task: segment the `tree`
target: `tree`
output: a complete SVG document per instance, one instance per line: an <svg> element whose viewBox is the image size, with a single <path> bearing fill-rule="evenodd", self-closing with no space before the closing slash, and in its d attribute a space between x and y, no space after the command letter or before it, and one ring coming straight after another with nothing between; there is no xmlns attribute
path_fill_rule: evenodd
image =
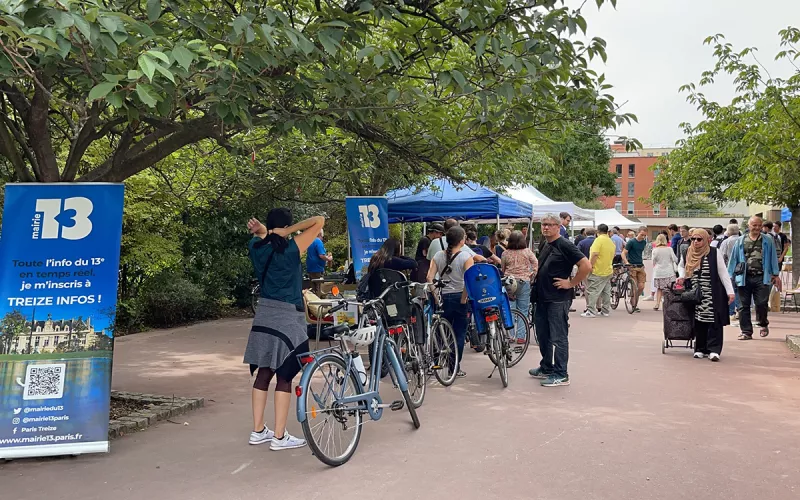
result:
<svg viewBox="0 0 800 500"><path fill-rule="evenodd" d="M26 317L19 311L15 310L7 313L0 322L0 354L10 354L14 338L26 332Z"/></svg>
<svg viewBox="0 0 800 500"><path fill-rule="evenodd" d="M744 201L789 207L792 214L793 253L800 251L800 142L800 68L796 63L800 58L800 30L790 27L779 32L782 50L776 55L775 60L788 62L792 68L791 76L784 78L773 77L755 56L756 48L746 48L737 52L720 34L710 37L704 42L713 46L717 61L713 69L703 73L698 85L692 83L681 87L688 95L687 99L703 113L705 119L695 126L682 124L687 137L679 142L679 148L670 154L668 163L663 165L651 194L652 200L665 202L690 195L700 188L714 201ZM712 84L719 74L733 75L736 94L731 103L726 106L709 99L698 88Z"/></svg>
<svg viewBox="0 0 800 500"><path fill-rule="evenodd" d="M457 166L539 134L589 119L607 128L636 118L618 112L607 83L588 67L592 57L605 58L605 42L597 37L586 43L569 39L579 31L586 32L586 22L578 9L568 9L562 0L460 1L385 0L281 2L277 1L129 0L8 0L0 6L0 150L19 181L120 181L155 165L183 147L210 139L237 153L264 145L244 146L242 131L264 129L266 142L295 129L311 136L335 127L403 159L413 172L426 168L458 179ZM617 0L595 0L598 6Z"/></svg>
<svg viewBox="0 0 800 500"><path fill-rule="evenodd" d="M609 162L611 158L611 151L607 142L600 132L600 127L572 127L554 139L549 149L549 155L552 159L552 170L541 172L542 180L536 186L544 194L552 199L571 201L582 206L596 202L600 196L612 196L616 194L615 176L609 170ZM639 146L638 142L633 141L632 146Z"/></svg>

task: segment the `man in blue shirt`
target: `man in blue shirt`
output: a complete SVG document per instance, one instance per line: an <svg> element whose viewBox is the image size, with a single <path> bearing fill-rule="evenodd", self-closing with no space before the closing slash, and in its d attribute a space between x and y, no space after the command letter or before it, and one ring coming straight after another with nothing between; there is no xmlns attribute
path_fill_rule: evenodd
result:
<svg viewBox="0 0 800 500"><path fill-rule="evenodd" d="M327 264L333 260L332 255L326 251L322 239L325 235L321 229L318 237L312 242L308 249L306 261L307 273L311 280L318 280L322 278ZM322 281L311 282L316 295L320 293Z"/></svg>
<svg viewBox="0 0 800 500"><path fill-rule="evenodd" d="M585 232L586 232L586 237L580 241L577 245L578 249L588 258L590 257L590 249L596 238L596 230L593 228L587 228Z"/></svg>
<svg viewBox="0 0 800 500"><path fill-rule="evenodd" d="M677 258L678 254L678 246L681 239L681 236L678 229L677 225L673 223L668 226L668 229L670 237L670 245Z"/></svg>
<svg viewBox="0 0 800 500"><path fill-rule="evenodd" d="M571 222L572 218L570 214L566 212L561 212L560 214L561 224L559 232L560 232L560 236L566 239L570 239L569 238L568 228Z"/></svg>
<svg viewBox="0 0 800 500"><path fill-rule="evenodd" d="M647 242L646 240L647 230L644 226L639 229L637 236L627 242L622 254L622 259L625 264L630 266L629 273L636 283L638 289L632 298L634 312L640 312L638 306L639 294L644 291L647 280L646 272L643 262L643 255Z"/></svg>
<svg viewBox="0 0 800 500"><path fill-rule="evenodd" d="M622 263L622 254L625 244L624 240L619 233L619 229L615 227L612 231L611 239L615 246L615 255L613 259L613 263L616 264Z"/></svg>

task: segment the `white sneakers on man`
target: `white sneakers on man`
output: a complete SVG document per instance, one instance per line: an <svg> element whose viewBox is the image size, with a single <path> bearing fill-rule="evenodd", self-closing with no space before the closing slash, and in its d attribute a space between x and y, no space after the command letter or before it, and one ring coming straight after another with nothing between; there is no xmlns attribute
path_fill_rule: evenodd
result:
<svg viewBox="0 0 800 500"><path fill-rule="evenodd" d="M717 353L713 353L713 352L708 355L710 361L716 362L720 361L720 355Z"/></svg>
<svg viewBox="0 0 800 500"><path fill-rule="evenodd" d="M703 359L705 356L706 355L701 352L695 352L693 357L697 359Z"/></svg>

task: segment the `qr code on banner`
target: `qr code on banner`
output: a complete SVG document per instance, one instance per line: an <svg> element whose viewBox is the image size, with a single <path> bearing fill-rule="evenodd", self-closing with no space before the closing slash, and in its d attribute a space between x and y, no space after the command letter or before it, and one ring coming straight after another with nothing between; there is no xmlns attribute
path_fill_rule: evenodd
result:
<svg viewBox="0 0 800 500"><path fill-rule="evenodd" d="M57 399L63 396L66 366L65 364L37 364L35 365L28 365L27 370L24 395L23 400L42 399Z"/></svg>

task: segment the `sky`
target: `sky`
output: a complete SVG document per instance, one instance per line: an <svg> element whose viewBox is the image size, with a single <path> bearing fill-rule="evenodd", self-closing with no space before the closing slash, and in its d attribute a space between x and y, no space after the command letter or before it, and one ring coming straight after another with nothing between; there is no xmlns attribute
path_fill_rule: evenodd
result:
<svg viewBox="0 0 800 500"><path fill-rule="evenodd" d="M703 118L678 90L681 85L698 81L702 72L713 68L714 60L711 46L703 45L703 40L710 35L721 33L738 49L750 46L759 48L757 57L775 76L788 74L787 65L774 62L774 55L780 50L778 31L790 25L800 26L800 0L618 0L616 11L608 2L598 11L594 0L588 0L583 9L590 37L597 36L607 41L608 62L604 65L600 59L592 68L606 74L607 82L615 87L609 91L618 104L625 103L621 111L636 114L639 122L608 133L637 138L645 147L670 147L684 135L678 125L683 122L697 123ZM734 96L730 79L719 79L714 86L703 92L710 98L726 103ZM577 8L583 1L568 0L567 5Z"/></svg>

